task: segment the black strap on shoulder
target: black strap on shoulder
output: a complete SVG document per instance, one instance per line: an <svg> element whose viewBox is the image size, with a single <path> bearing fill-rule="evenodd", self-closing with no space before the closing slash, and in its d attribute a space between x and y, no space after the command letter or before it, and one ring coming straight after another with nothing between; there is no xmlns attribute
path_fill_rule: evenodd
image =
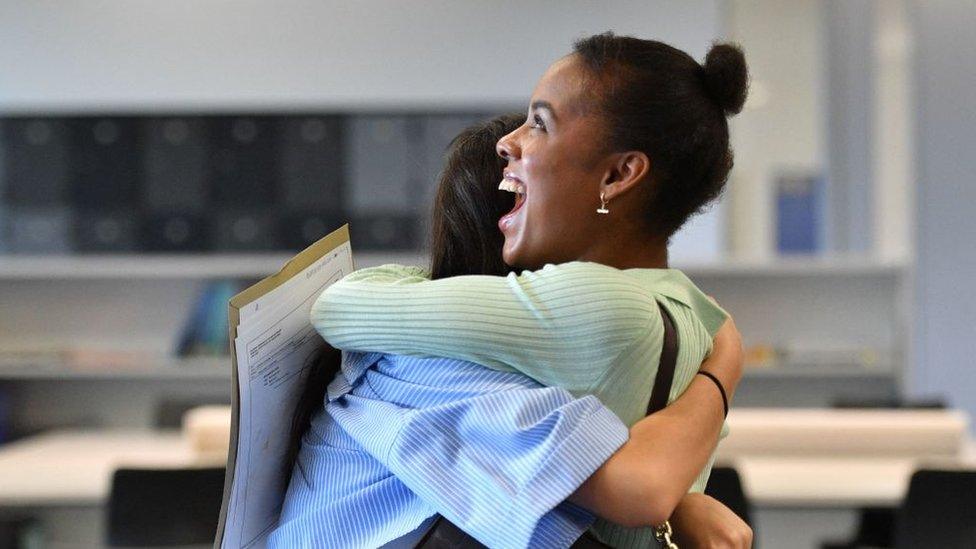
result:
<svg viewBox="0 0 976 549"><path fill-rule="evenodd" d="M678 335L672 318L663 305L658 303L664 327L664 340L657 373L647 409L647 414L649 415L662 409L667 405L675 371L678 348Z"/></svg>
<svg viewBox="0 0 976 549"><path fill-rule="evenodd" d="M435 524L415 547L419 549L486 549L488 548L442 516L437 519ZM609 549L612 547L599 541L590 532L586 532L572 544L571 549Z"/></svg>

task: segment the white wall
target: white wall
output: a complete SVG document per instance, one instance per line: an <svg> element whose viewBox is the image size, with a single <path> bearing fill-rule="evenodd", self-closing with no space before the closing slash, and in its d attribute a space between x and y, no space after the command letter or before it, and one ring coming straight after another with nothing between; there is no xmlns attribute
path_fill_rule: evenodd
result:
<svg viewBox="0 0 976 549"><path fill-rule="evenodd" d="M619 1L609 4L581 0L473 2L438 0L297 1L89 0L82 2L27 2L0 0L0 111L32 110L198 108L394 107L519 106L525 103L537 78L552 61L568 52L575 38L606 30L660 39L701 57L708 42L719 34L720 14L717 0Z"/></svg>
<svg viewBox="0 0 976 549"><path fill-rule="evenodd" d="M72 3L0 1L0 112L61 111L124 111L270 109L499 109L522 108L538 78L552 61L569 52L574 39L607 30L665 41L702 59L709 43L722 34L723 14L718 0L618 1L611 4L581 0L476 2L371 0L363 1L208 1L90 0ZM712 259L724 249L724 220L721 203L696 218L673 239L673 258L678 261Z"/></svg>
<svg viewBox="0 0 976 549"><path fill-rule="evenodd" d="M960 2L926 0L912 2L912 19L916 32L915 83L917 173L916 234L917 251L914 318L916 322L915 347L915 365L912 388L915 393L946 395L951 404L976 416L976 292L973 287L976 270L976 218L973 213L976 202L976 104L971 90L976 89L976 71L972 71L972 61L976 56L976 10Z"/></svg>
<svg viewBox="0 0 976 549"><path fill-rule="evenodd" d="M911 261L914 255L915 151L914 119L915 115L913 92L912 69L914 42L907 0L877 2L875 6L876 17L874 42L875 82L873 170L876 180L874 201L873 238L875 255L885 260Z"/></svg>
<svg viewBox="0 0 976 549"><path fill-rule="evenodd" d="M749 66L751 81L750 95L743 112L731 121L732 140L735 151L735 166L730 181L731 248L737 255L764 258L775 254L776 234L773 182L776 175L786 170L806 170L821 174L825 168L824 144L826 127L822 1L818 0L730 0L728 35L743 46Z"/></svg>

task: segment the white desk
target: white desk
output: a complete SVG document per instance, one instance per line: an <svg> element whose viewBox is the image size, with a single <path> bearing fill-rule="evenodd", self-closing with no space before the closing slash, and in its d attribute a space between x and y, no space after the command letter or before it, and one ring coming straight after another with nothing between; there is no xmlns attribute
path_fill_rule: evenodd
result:
<svg viewBox="0 0 976 549"><path fill-rule="evenodd" d="M0 447L0 507L97 506L103 505L109 492L112 472L118 467L183 467L220 465L211 458L200 457L177 432L123 431L55 431ZM956 466L976 467L976 452L971 451L957 460L918 460L909 458L799 457L738 457L719 460L738 468L748 495L756 507L850 508L868 505L898 505L907 489L909 479L916 466L930 464L947 467Z"/></svg>
<svg viewBox="0 0 976 549"><path fill-rule="evenodd" d="M88 432L56 431L0 447L0 511L27 511L42 521L48 539L60 547L96 547L103 539L104 508L110 488L111 475L117 467L182 467L215 464L213 459L201 458L178 432L116 431ZM770 546L782 546L785 538L795 547L815 547L817 539L844 538L856 517L851 510L863 506L897 506L905 494L911 473L920 462L912 458L802 457L771 457L737 456L721 460L738 468L759 522L760 542ZM976 467L975 451L968 451L965 456L951 462Z"/></svg>
<svg viewBox="0 0 976 549"><path fill-rule="evenodd" d="M39 507L102 506L108 498L113 470L122 467L179 467L214 466L213 459L200 458L177 431L55 431L0 446L0 507Z"/></svg>
<svg viewBox="0 0 976 549"><path fill-rule="evenodd" d="M718 462L736 468L742 479L743 487L753 506L760 508L845 508L898 506L906 494L912 472L920 468L945 468L968 467L976 469L976 460L960 461L929 461L904 458L790 458L744 457Z"/></svg>
<svg viewBox="0 0 976 549"><path fill-rule="evenodd" d="M877 410L740 408L731 411L728 420L731 435L719 445L719 464L735 466L743 481L744 488L754 506L762 508L791 507L816 508L853 508L867 506L898 506L906 493L912 472L921 468L976 468L976 452L968 436L968 416L958 410Z"/></svg>

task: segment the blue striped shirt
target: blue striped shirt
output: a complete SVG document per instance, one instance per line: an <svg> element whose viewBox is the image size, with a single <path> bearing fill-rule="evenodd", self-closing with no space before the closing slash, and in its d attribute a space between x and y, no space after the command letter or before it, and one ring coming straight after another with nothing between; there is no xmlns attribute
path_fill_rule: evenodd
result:
<svg viewBox="0 0 976 549"><path fill-rule="evenodd" d="M268 541L271 547L387 547L412 546L411 533L421 532L439 512L489 547L568 547L590 526L594 517L585 510L565 501L628 437L628 429L592 395L577 399L561 388L545 388L522 374L496 371L460 360L345 352L341 374L330 384L326 407L315 416L302 444L278 524Z"/></svg>

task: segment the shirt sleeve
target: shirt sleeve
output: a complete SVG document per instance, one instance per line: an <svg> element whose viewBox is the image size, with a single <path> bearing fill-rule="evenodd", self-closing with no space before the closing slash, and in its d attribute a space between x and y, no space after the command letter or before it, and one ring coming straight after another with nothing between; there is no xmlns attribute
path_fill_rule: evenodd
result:
<svg viewBox="0 0 976 549"><path fill-rule="evenodd" d="M587 528L592 517L584 511L574 515L554 510L580 486L628 439L628 428L593 396L574 399L566 390L555 388L526 388L500 391L423 409L405 409L389 403L350 395L330 405L329 412L349 435L353 437L415 493L452 522L489 547L525 547L544 542L549 546L567 546ZM377 437L377 421L396 427Z"/></svg>
<svg viewBox="0 0 976 549"><path fill-rule="evenodd" d="M312 324L334 348L454 358L475 362L499 370L518 370L545 385L559 385L574 391L589 391L621 353L638 338L663 338L663 328L653 297L637 280L614 268L594 263L573 262L506 276L460 276L429 281L422 268L387 265L354 272L326 289L311 309Z"/></svg>

